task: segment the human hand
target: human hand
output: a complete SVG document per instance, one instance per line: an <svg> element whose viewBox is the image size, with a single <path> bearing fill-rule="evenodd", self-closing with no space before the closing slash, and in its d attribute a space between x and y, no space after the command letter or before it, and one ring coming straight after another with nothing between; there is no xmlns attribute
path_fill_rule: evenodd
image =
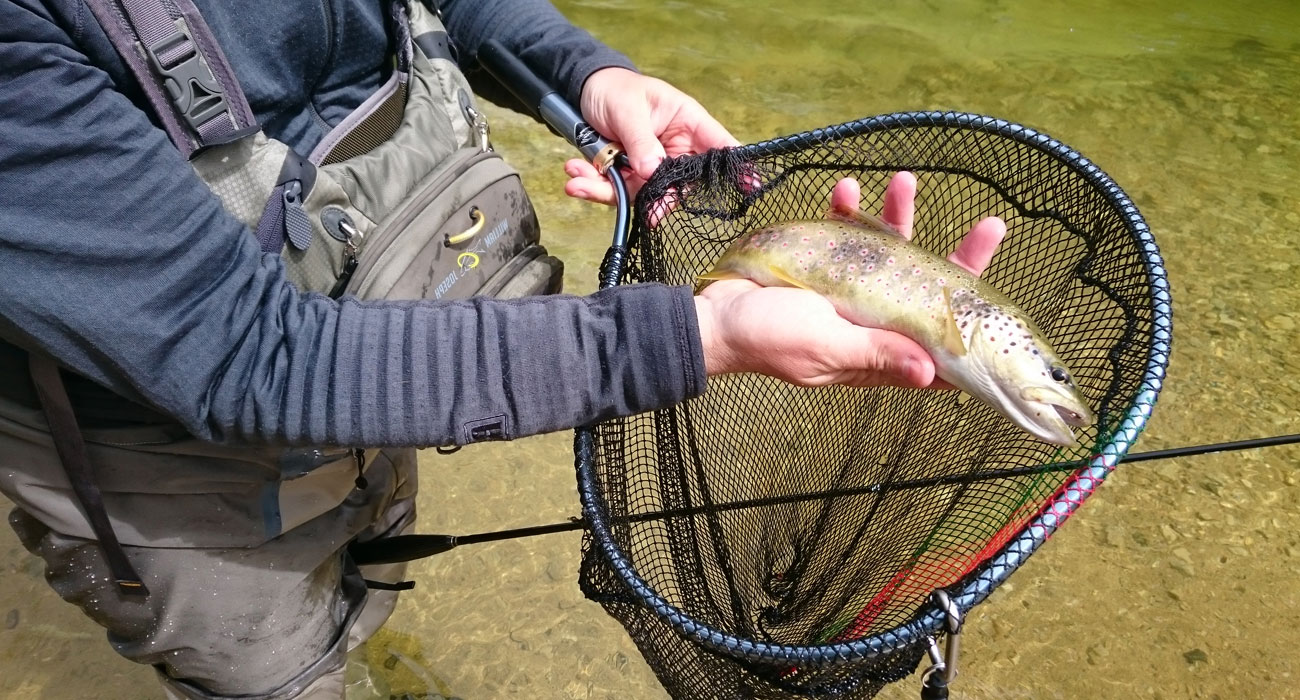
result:
<svg viewBox="0 0 1300 700"><path fill-rule="evenodd" d="M596 71L585 82L581 98L581 111L585 120L600 133L622 145L633 169L626 179L629 190L633 195L652 174L664 158L704 152L712 148L738 146L739 142L695 100L666 82L621 68L613 67ZM615 200L613 186L590 162L573 158L565 163L565 172L571 179L565 184L565 193L572 197L612 205Z"/></svg>
<svg viewBox="0 0 1300 700"><path fill-rule="evenodd" d="M898 333L855 325L839 316L828 299L811 291L785 287L762 287L748 280L720 280L711 283L695 298L708 375L754 371L805 387L841 384L860 387L890 385L912 388L953 388L935 377L934 361L920 345ZM1004 223L994 216L976 223L948 260L978 275L984 271L1007 230ZM910 239L912 233L916 180L912 173L897 173L886 188L882 217ZM854 179L838 181L832 192L831 207L845 211L857 210L861 189Z"/></svg>

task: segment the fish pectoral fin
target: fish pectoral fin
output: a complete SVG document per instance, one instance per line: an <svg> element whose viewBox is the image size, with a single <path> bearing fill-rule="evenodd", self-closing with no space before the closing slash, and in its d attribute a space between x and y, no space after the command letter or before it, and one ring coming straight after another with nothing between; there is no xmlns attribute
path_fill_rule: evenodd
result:
<svg viewBox="0 0 1300 700"><path fill-rule="evenodd" d="M862 226L878 232L901 236L901 232L897 228L880 218L859 209L849 212L831 207L825 214L825 218Z"/></svg>
<svg viewBox="0 0 1300 700"><path fill-rule="evenodd" d="M955 356L963 356L967 354L967 348L957 324L955 312L952 305L951 293L948 288L944 286L943 293L945 307L942 322L944 326L943 333L943 339L944 347Z"/></svg>
<svg viewBox="0 0 1300 700"><path fill-rule="evenodd" d="M811 289L807 284L796 279L777 266L772 265L768 265L769 272L775 277L789 286L807 290Z"/></svg>
<svg viewBox="0 0 1300 700"><path fill-rule="evenodd" d="M716 268L715 269L697 276L697 281L694 291L697 294L714 281L737 279L745 279L745 276L733 270Z"/></svg>
<svg viewBox="0 0 1300 700"><path fill-rule="evenodd" d="M704 281L716 281L734 279L743 279L746 277L733 270L715 269L697 276L697 280Z"/></svg>

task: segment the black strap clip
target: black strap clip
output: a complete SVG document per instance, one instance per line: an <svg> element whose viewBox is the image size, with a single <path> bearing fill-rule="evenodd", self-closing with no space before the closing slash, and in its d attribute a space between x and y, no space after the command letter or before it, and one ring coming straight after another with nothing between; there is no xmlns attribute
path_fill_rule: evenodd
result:
<svg viewBox="0 0 1300 700"><path fill-rule="evenodd" d="M177 18L175 22L176 32L150 46L141 46L155 71L162 77L164 86L180 114L195 132L202 134L201 127L224 114L233 131L235 125L224 89L218 81L191 36L183 19Z"/></svg>

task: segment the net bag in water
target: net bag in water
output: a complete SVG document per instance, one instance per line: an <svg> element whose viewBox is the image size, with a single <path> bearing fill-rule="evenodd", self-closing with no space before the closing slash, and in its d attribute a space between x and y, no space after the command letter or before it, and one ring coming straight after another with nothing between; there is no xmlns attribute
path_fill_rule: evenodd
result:
<svg viewBox="0 0 1300 700"><path fill-rule="evenodd" d="M587 522L580 581L585 594L623 624L666 689L675 698L867 698L914 671L956 617L984 600L1067 519L1120 461L1147 422L1164 377L1171 332L1169 292L1157 245L1135 206L1106 174L1074 150L1042 133L994 118L955 113L909 113L876 117L748 146L667 161L638 194L631 249L613 272L624 281L694 285L738 235L776 222L823 217L833 183L846 176L860 180L866 209L896 171L912 171L919 179L913 242L943 256L984 216L1001 216L1009 231L983 277L1031 316L1067 365L1098 418L1071 449L1036 440L982 402L953 391L795 387L757 374L712 378L706 394L670 409L604 423L577 432L578 483ZM652 226L646 212L667 195L677 208Z"/></svg>

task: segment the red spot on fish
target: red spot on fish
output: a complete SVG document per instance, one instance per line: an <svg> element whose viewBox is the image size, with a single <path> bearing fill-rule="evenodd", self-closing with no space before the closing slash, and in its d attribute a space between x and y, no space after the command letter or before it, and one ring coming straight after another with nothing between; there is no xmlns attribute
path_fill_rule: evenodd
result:
<svg viewBox="0 0 1300 700"><path fill-rule="evenodd" d="M836 245L835 241L831 240L832 241L828 241L828 247L833 249Z"/></svg>
<svg viewBox="0 0 1300 700"><path fill-rule="evenodd" d="M811 239L807 236L803 236L805 237L802 237L802 242L807 242Z"/></svg>
<svg viewBox="0 0 1300 700"><path fill-rule="evenodd" d="M886 262L891 265L895 262L894 258L892 256L888 258L887 258Z"/></svg>
<svg viewBox="0 0 1300 700"><path fill-rule="evenodd" d="M915 275L919 275L921 272L922 271L918 268L916 268L913 270L913 274Z"/></svg>
<svg viewBox="0 0 1300 700"><path fill-rule="evenodd" d="M861 250L860 251L860 255L864 256L868 255L870 251L867 249L863 249Z"/></svg>
<svg viewBox="0 0 1300 700"><path fill-rule="evenodd" d="M921 288L922 290L926 290L928 289L928 285L922 285Z"/></svg>
<svg viewBox="0 0 1300 700"><path fill-rule="evenodd" d="M901 277L901 273L899 272L895 272L894 275L895 278Z"/></svg>
<svg viewBox="0 0 1300 700"><path fill-rule="evenodd" d="M849 264L848 266L848 270L851 271L855 271L857 266L853 264Z"/></svg>
<svg viewBox="0 0 1300 700"><path fill-rule="evenodd" d="M986 323L982 326L986 329L987 329L991 326L987 323Z"/></svg>
<svg viewBox="0 0 1300 700"><path fill-rule="evenodd" d="M787 247L789 246L789 242L783 242L782 245L782 247Z"/></svg>

